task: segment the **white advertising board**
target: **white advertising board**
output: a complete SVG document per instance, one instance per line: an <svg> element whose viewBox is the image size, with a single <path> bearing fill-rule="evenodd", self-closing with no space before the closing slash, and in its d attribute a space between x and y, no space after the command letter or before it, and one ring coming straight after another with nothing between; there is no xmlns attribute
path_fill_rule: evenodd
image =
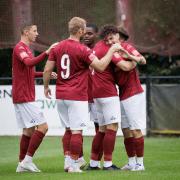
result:
<svg viewBox="0 0 180 180"><path fill-rule="evenodd" d="M0 136L7 135L20 135L21 133L21 129L18 129L16 122L16 120L14 108L12 101L11 95L12 87L11 85L0 85ZM64 131L64 129L61 124L59 118L57 111L55 96L55 87L54 85L50 86L50 87L52 91L52 99L50 100L46 98L45 97L43 91L44 93L43 86L41 85L36 85L36 100L38 105L42 110L49 126L49 129L47 135L54 136L59 136L63 135ZM95 134L95 132L93 122L89 121L87 128L84 130L83 134L89 136L91 136ZM119 127L118 135L123 135ZM142 110L146 111L146 107L145 106ZM143 86L143 87L145 91L145 86Z"/></svg>

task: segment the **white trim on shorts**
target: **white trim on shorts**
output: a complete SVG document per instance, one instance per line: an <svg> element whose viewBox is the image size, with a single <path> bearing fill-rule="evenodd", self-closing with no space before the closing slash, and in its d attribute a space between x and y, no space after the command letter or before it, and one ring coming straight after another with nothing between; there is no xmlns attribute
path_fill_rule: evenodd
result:
<svg viewBox="0 0 180 180"><path fill-rule="evenodd" d="M88 101L82 101L68 100L64 100L58 99L57 102L57 108L59 116L62 126L66 128L70 128L72 130L83 130L87 125L88 120L89 122L88 107Z"/></svg>
<svg viewBox="0 0 180 180"><path fill-rule="evenodd" d="M128 128L131 130L139 129L142 130L146 128L146 110L143 110L142 106L143 107L146 109L145 94L144 92L137 94L133 96L121 101L121 109L122 115L121 126L122 130L124 128Z"/></svg>
<svg viewBox="0 0 180 180"><path fill-rule="evenodd" d="M25 103L20 103L14 104L16 118L18 127L21 128L28 128L43 124L44 123L46 123L46 121L44 117L43 113L40 108L36 105L36 102L29 102Z"/></svg>
<svg viewBox="0 0 180 180"><path fill-rule="evenodd" d="M121 119L120 105L120 101L118 96L112 96L114 97L100 98L95 98L94 100L97 110L97 114L99 126L101 126L116 123L120 123Z"/></svg>

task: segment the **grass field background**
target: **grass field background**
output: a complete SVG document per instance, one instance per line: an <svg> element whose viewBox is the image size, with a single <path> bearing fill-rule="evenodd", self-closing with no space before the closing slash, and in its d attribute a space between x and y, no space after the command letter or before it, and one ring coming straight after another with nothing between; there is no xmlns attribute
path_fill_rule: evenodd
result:
<svg viewBox="0 0 180 180"><path fill-rule="evenodd" d="M63 167L64 158L62 152L61 138L57 137L46 137L40 147L34 158L34 161L37 165L43 172L38 174L28 173L24 173L18 174L14 172L16 168L18 159L19 137L0 137L0 180L31 180L35 179L42 180L61 180L66 179L81 180L111 180L116 179L123 180L127 180L131 179L136 180L175 180L180 180L180 138L169 137L171 138L163 137L145 138L145 157L144 161L146 170L143 172L124 172L120 171L116 172L98 171L85 172L81 174L69 174L64 172ZM116 143L113 159L114 164L121 167L127 162L127 158L125 152L123 144L123 138L118 136ZM90 152L92 139L91 137L84 137L84 155L86 160L89 161Z"/></svg>

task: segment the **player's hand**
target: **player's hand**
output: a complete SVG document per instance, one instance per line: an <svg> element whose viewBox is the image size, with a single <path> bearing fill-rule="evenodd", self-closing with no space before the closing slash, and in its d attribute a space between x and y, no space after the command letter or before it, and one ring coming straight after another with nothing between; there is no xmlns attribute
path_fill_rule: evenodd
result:
<svg viewBox="0 0 180 180"><path fill-rule="evenodd" d="M122 57L128 59L130 57L130 53L129 55L128 51L126 51L123 47L119 52Z"/></svg>
<svg viewBox="0 0 180 180"><path fill-rule="evenodd" d="M122 46L118 43L116 43L112 45L110 49L114 52L117 52L121 50L122 48Z"/></svg>
<svg viewBox="0 0 180 180"><path fill-rule="evenodd" d="M57 79L57 73L56 72L52 72L51 75L51 79Z"/></svg>
<svg viewBox="0 0 180 180"><path fill-rule="evenodd" d="M145 65L146 63L145 57L144 59L143 57L139 59L141 60L138 61L138 64Z"/></svg>
<svg viewBox="0 0 180 180"><path fill-rule="evenodd" d="M44 86L44 96L45 94L46 98L51 99L51 89L49 87L45 88Z"/></svg>
<svg viewBox="0 0 180 180"><path fill-rule="evenodd" d="M48 55L51 49L55 48L57 46L58 42L55 42L57 43L53 43L46 51L47 56Z"/></svg>

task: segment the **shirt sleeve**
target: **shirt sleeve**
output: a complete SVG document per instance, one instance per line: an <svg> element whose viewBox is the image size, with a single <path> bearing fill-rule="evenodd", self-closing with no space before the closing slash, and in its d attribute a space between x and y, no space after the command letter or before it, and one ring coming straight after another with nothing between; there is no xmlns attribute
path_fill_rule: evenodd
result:
<svg viewBox="0 0 180 180"><path fill-rule="evenodd" d="M47 55L45 52L41 53L40 55L36 57L32 57L27 53L25 48L21 47L18 47L20 48L16 50L16 54L18 57L18 59L26 65L29 66L33 66L44 60Z"/></svg>
<svg viewBox="0 0 180 180"><path fill-rule="evenodd" d="M83 49L83 58L82 56L83 61L84 61L89 65L90 65L96 56L95 55L93 52L93 50L89 49L91 48L85 47Z"/></svg>
<svg viewBox="0 0 180 180"><path fill-rule="evenodd" d="M112 58L112 61L115 65L121 61L124 60L122 56L118 53L117 52L115 53L114 54Z"/></svg>
<svg viewBox="0 0 180 180"><path fill-rule="evenodd" d="M52 49L49 54L48 60L51 61L56 61L56 57L55 54L54 49Z"/></svg>
<svg viewBox="0 0 180 180"><path fill-rule="evenodd" d="M30 58L30 56L27 52L25 48L22 46L18 46L17 48L16 46L15 53L18 57L18 59L22 62L25 60L23 59Z"/></svg>
<svg viewBox="0 0 180 180"><path fill-rule="evenodd" d="M137 56L138 57L142 55L131 45L130 44L126 44L125 48L124 46L125 50L126 50L132 55Z"/></svg>

